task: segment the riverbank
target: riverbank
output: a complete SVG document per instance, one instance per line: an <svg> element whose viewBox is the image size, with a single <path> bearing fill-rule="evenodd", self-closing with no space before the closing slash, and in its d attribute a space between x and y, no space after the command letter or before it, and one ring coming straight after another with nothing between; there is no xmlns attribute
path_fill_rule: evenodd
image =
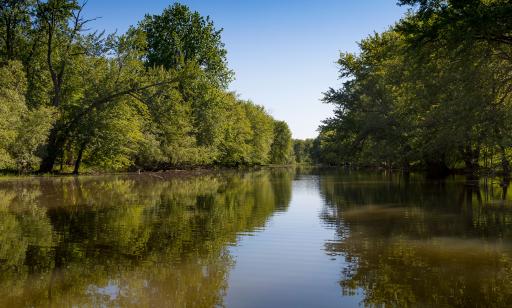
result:
<svg viewBox="0 0 512 308"><path fill-rule="evenodd" d="M162 170L148 170L111 172L107 171L103 172L99 171L86 171L79 174L75 174L71 172L60 172L40 174L41 173L18 173L11 171L0 171L0 179L21 178L19 179L30 178L53 177L76 177L99 176L119 175L148 177L164 179L181 178L187 178L208 175L213 175L221 173L231 173L255 171L269 169L316 167L296 164L298 165L276 165L254 166L228 167L203 167Z"/></svg>

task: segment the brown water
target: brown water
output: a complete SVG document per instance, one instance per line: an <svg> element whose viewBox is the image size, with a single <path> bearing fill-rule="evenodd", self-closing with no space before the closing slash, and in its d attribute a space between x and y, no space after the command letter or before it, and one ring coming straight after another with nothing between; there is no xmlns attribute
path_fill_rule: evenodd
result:
<svg viewBox="0 0 512 308"><path fill-rule="evenodd" d="M141 307L275 307L404 306L510 306L512 302L512 206L510 194L498 179L469 180L463 177L454 177L441 181L426 180L421 176L379 173L361 173L334 171L276 169L247 173L232 172L182 179L167 179L159 174L17 179L0 179L0 307L134 306Z"/></svg>

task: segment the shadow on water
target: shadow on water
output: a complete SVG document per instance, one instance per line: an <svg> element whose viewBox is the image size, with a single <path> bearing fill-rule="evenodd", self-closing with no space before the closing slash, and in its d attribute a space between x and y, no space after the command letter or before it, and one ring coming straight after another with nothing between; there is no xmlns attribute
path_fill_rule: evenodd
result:
<svg viewBox="0 0 512 308"><path fill-rule="evenodd" d="M209 307L222 304L227 287L227 277L235 261L228 251L228 246L236 243L239 232L252 232L261 228L275 212L286 210L291 198L291 181L294 175L287 171L274 170L241 174L215 175L179 180L165 180L151 175L130 175L75 178L41 178L21 180L1 180L0 185L0 307L30 306L146 306L165 307L172 306Z"/></svg>
<svg viewBox="0 0 512 308"><path fill-rule="evenodd" d="M364 299L362 304L372 306L465 306L509 306L512 302L512 206L512 196L507 183L499 179L452 177L442 181L425 180L422 176L412 175L405 177L399 174L332 173L321 177L320 190L326 204L321 214L322 220L336 229L336 240L325 243L326 253L342 255L347 262L341 270L340 286L344 295L362 294Z"/></svg>

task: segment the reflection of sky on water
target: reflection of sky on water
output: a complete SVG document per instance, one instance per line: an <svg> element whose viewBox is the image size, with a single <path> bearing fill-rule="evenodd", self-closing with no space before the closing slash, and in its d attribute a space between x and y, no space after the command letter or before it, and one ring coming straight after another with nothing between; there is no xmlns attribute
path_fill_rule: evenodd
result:
<svg viewBox="0 0 512 308"><path fill-rule="evenodd" d="M119 286L117 282L113 280L109 280L108 284L104 287L100 287L95 285L91 285L87 287L86 295L94 296L101 295L107 297L111 301L118 299L118 297L122 296L126 296L126 294L123 294L122 290Z"/></svg>
<svg viewBox="0 0 512 308"><path fill-rule="evenodd" d="M324 307L357 306L362 300L360 291L354 296L341 296L339 282L340 270L346 266L343 256L338 253L325 252L325 242L337 241L334 228L328 227L320 218L323 202L318 190L317 177L305 176L293 182L293 193L289 208L286 212L275 215L267 224L265 230L252 237L242 237L237 246L230 248L231 254L235 256L236 264L229 277L229 288L224 303L229 307Z"/></svg>

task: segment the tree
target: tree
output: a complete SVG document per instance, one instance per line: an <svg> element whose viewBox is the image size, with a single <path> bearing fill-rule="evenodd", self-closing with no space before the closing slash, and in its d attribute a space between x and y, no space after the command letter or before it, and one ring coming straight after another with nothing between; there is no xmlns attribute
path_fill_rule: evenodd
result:
<svg viewBox="0 0 512 308"><path fill-rule="evenodd" d="M245 113L250 123L252 132L252 137L250 141L250 144L252 148L252 153L249 159L251 164L262 165L268 164L270 161L270 155L273 138L273 127L274 123L272 118L262 106L256 105L249 101L247 102L243 102L245 109Z"/></svg>
<svg viewBox="0 0 512 308"><path fill-rule="evenodd" d="M495 45L483 40L453 41L450 33L439 32L435 40L419 42L423 34L404 31L413 24L424 25L421 19L425 13L435 22L437 13L420 10L416 15L408 16L391 29L381 34L375 34L361 41L359 54L341 54L339 61L341 78L345 81L340 89L331 89L325 94L324 101L336 105L334 117L326 120L321 128L319 142L322 160L331 164L350 163L408 170L411 165L423 168L434 174L446 174L450 169L461 168L474 173L482 163L481 153L501 153L502 168L508 174L507 150L510 146L507 120L510 110L510 67Z"/></svg>
<svg viewBox="0 0 512 308"><path fill-rule="evenodd" d="M485 41L489 43L500 45L512 45L512 22L509 17L512 15L512 3L507 0L488 1L482 0L451 0L447 1L431 0L400 0L398 4L418 7L412 19L401 24L399 29L412 35L418 43L423 42L448 38L454 44L465 44L475 41Z"/></svg>
<svg viewBox="0 0 512 308"><path fill-rule="evenodd" d="M201 142L199 138L200 124L205 124L195 120L194 100L186 100L184 96L180 91L178 83L174 83L162 89L156 88L148 89L144 97L149 114L149 118L146 122L145 139L155 141L154 146L147 142L143 146L143 150L137 158L137 165L151 169L156 168L166 169L181 166L190 166L211 164L215 156L215 150L211 144ZM181 80L183 75L187 75L187 71L167 71L162 69L158 71L159 76L155 76L156 80L177 78Z"/></svg>
<svg viewBox="0 0 512 308"><path fill-rule="evenodd" d="M46 141L50 127L53 121L54 114L52 108L42 107L30 110L27 106L24 97L27 85L22 66L20 62L15 61L11 61L0 68L0 83L2 86L0 89L0 113L3 115L0 120L0 169L7 169L23 171L30 171L33 166L39 162L38 152Z"/></svg>
<svg viewBox="0 0 512 308"><path fill-rule="evenodd" d="M1 37L0 44L0 57L6 60L22 60L21 54L26 53L27 45L26 37L23 36L31 26L30 16L34 1L30 0L0 0L0 33Z"/></svg>
<svg viewBox="0 0 512 308"><path fill-rule="evenodd" d="M9 117L2 122L0 149L3 168L30 172L38 161L40 173L52 173L60 163L60 171L78 173L83 165L90 169L102 170L159 169L217 164L221 165L266 164L270 162L269 150L274 138L273 118L261 108L240 100L226 89L233 73L227 68L226 51L221 40L221 30L216 30L212 21L182 5L176 4L168 8L160 15L149 16L122 35L91 32L85 28L89 21L82 16L85 5L77 0L19 1L4 0L0 3L0 68L13 72L13 78L23 86L4 87L2 108ZM30 128L39 133L31 134Z"/></svg>
<svg viewBox="0 0 512 308"><path fill-rule="evenodd" d="M168 69L179 69L187 63L195 63L205 71L210 81L224 87L232 80L232 73L227 67L226 56L227 52L221 39L222 30L217 30L209 17L204 18L197 12L193 12L185 5L177 3L167 8L159 15L146 15L145 19L139 25L145 34L147 42L147 63L148 67L162 66Z"/></svg>
<svg viewBox="0 0 512 308"><path fill-rule="evenodd" d="M314 151L314 140L312 139L308 139L302 140L296 139L294 140L293 141L293 149L295 160L296 163L301 164L311 164L315 162L315 159L313 151Z"/></svg>
<svg viewBox="0 0 512 308"><path fill-rule="evenodd" d="M80 15L82 8L74 3L62 2L49 2L41 8L43 14L42 21L46 23L48 62L48 69L52 78L52 92L51 97L52 105L59 110L60 117L52 128L48 142L47 152L42 161L39 172L52 172L56 160L63 155L65 145L69 144L71 135L83 125L89 125L85 121L89 113L106 108L123 98L130 97L140 99L138 93L153 87L162 87L168 84L173 80L148 81L147 75L151 74L151 70L146 70L140 61L140 52L133 42L138 38L130 35L110 38L106 40L99 40L97 36L82 37L80 33L86 20L81 19ZM63 36L64 45L60 44L54 47L54 36ZM53 59L53 53L58 54L58 60ZM71 29L67 28L69 24L75 25ZM82 147L78 146L79 153ZM56 60L58 65L53 65Z"/></svg>
<svg viewBox="0 0 512 308"><path fill-rule="evenodd" d="M224 106L225 110L225 118L223 124L223 136L219 145L220 154L219 159L221 164L233 166L239 165L250 164L251 162L251 157L254 150L250 143L254 137L254 133L251 128L251 123L246 114L244 106L233 95L228 93L223 100L226 102Z"/></svg>
<svg viewBox="0 0 512 308"><path fill-rule="evenodd" d="M271 146L271 164L290 164L293 160L293 149L291 136L291 132L286 122L282 121L274 121L274 135L273 142Z"/></svg>
<svg viewBox="0 0 512 308"><path fill-rule="evenodd" d="M59 109L63 109L62 103L71 103L66 101L69 98L64 96L67 85L69 72L68 67L74 58L87 52L78 42L79 38L84 26L87 21L83 19L81 15L83 6L80 6L76 0L49 0L48 2L38 3L37 9L38 25L44 35L45 40L46 62L48 72L51 78L52 87L50 96L51 106ZM55 161L62 151L63 146L66 141L60 129L61 123L60 118L51 130L48 142L47 152L41 163L40 172L52 172Z"/></svg>

